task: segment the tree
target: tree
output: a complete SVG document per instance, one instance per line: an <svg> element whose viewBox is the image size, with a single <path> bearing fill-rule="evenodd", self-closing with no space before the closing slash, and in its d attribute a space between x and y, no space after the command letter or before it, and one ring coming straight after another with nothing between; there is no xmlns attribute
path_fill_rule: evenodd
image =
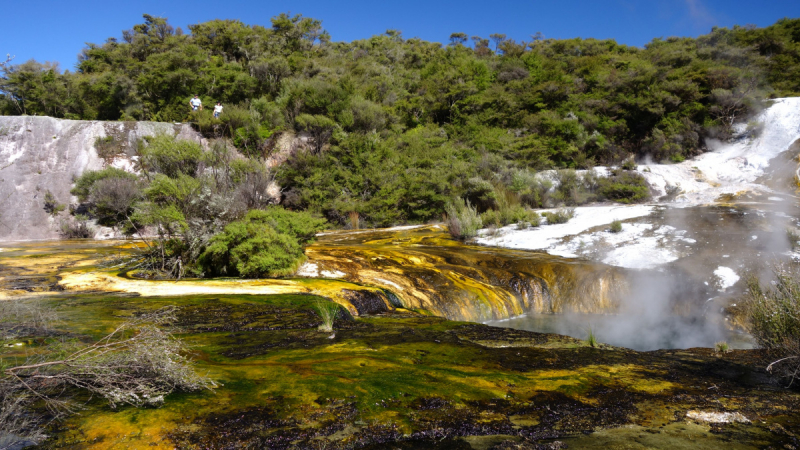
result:
<svg viewBox="0 0 800 450"><path fill-rule="evenodd" d="M328 117L322 115L300 114L295 120L295 125L299 130L307 132L312 136L316 152L319 153L330 138L335 127L336 123Z"/></svg>
<svg viewBox="0 0 800 450"><path fill-rule="evenodd" d="M476 55L480 57L484 56L488 56L491 54L491 50L489 48L489 40L483 38L479 36L472 36L472 40L474 44L474 51Z"/></svg>
<svg viewBox="0 0 800 450"><path fill-rule="evenodd" d="M500 46L506 39L507 38L506 34L495 33L490 35L490 39L495 43L495 51L499 50Z"/></svg>
<svg viewBox="0 0 800 450"><path fill-rule="evenodd" d="M7 65L14 59L14 56L12 56L9 54L6 55L6 60L4 61L0 61L0 69L4 68Z"/></svg>
<svg viewBox="0 0 800 450"><path fill-rule="evenodd" d="M468 37L465 33L458 32L456 33L452 33L449 38L450 39L450 43L449 45L453 46L462 45L466 42Z"/></svg>

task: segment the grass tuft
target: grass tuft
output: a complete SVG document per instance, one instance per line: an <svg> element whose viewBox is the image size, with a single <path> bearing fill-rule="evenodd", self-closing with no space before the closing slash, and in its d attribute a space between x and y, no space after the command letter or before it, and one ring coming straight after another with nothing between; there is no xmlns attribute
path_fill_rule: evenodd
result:
<svg viewBox="0 0 800 450"><path fill-rule="evenodd" d="M461 198L456 198L453 202L449 203L446 208L448 229L451 235L457 239L468 239L476 236L478 230L482 227L483 222L475 207L468 202Z"/></svg>
<svg viewBox="0 0 800 450"><path fill-rule="evenodd" d="M315 300L315 301L313 306L322 320L322 324L319 325L318 330L324 332L332 332L335 319L339 311L339 305L331 301L321 298Z"/></svg>
<svg viewBox="0 0 800 450"><path fill-rule="evenodd" d="M590 325L587 329L587 337L586 341L589 346L593 348L598 348L599 346L599 342L598 342L591 326Z"/></svg>
<svg viewBox="0 0 800 450"><path fill-rule="evenodd" d="M714 344L714 348L716 353L729 353L731 350L728 343L724 341L719 341Z"/></svg>

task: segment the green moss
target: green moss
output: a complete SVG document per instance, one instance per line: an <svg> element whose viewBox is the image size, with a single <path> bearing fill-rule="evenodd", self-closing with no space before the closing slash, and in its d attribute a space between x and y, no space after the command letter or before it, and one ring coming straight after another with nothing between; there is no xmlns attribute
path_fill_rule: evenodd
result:
<svg viewBox="0 0 800 450"><path fill-rule="evenodd" d="M567 436L583 429L629 422L635 411L632 402L662 400L671 405L687 387L675 383L687 376L696 377L699 362L695 357L685 364L655 355L610 349L570 348L573 339L448 320L407 313L335 321L335 338L316 330L320 320L312 308L318 297L310 295L226 296L194 296L167 298L126 298L98 295L53 299L69 332L99 336L126 318L170 304L179 306L177 323L180 338L189 345L198 370L223 384L213 392L170 395L162 409L121 409L114 412L99 402L91 402L80 416L71 417L52 442L55 447L70 442L98 448L117 446L193 447L192 442L238 443L242 446L268 446L262 436L285 435L300 443L311 436L363 440L362 432L375 436L387 427L408 435L438 429L450 433L459 428L471 434L551 430ZM504 428L513 416L523 429ZM706 395L708 390L701 386L696 395ZM350 431L339 435L345 424ZM764 404L784 401L774 398Z"/></svg>

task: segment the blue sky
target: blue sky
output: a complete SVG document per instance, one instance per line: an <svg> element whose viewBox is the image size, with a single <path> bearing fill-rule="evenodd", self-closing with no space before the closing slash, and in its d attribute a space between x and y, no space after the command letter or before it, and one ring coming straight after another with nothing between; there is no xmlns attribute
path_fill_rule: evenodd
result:
<svg viewBox="0 0 800 450"><path fill-rule="evenodd" d="M654 37L695 36L709 32L712 26L730 27L734 24L768 26L783 17L800 18L800 1L796 0L634 0L549 0L463 1L409 0L389 2L380 0L354 0L345 2L330 0L211 0L176 1L158 0L98 1L8 0L3 7L3 21L0 27L0 53L16 55L15 64L32 58L41 61L58 61L63 69L72 69L85 42L103 43L107 37L120 37L121 31L142 22L141 14L168 17L171 24L180 27L213 19L237 19L248 24L269 25L269 19L282 12L298 13L321 20L335 41L350 41L382 33L388 29L400 29L406 38L415 37L445 43L452 31L487 37L493 33L504 33L517 40L530 40L530 35L539 31L549 38L612 38L627 45L642 46Z"/></svg>

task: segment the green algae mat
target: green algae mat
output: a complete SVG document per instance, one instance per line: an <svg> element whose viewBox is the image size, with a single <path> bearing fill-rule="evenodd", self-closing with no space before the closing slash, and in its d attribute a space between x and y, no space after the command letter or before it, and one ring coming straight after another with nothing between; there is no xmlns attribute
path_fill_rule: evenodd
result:
<svg viewBox="0 0 800 450"><path fill-rule="evenodd" d="M594 348L567 337L496 328L399 311L382 315L354 318L341 313L331 334L317 331L321 321L313 309L314 295L147 297L96 294L48 298L61 317L60 329L74 336L100 337L128 318L172 304L179 308L174 331L190 347L197 370L221 384L213 391L171 394L161 408L111 408L100 399L88 400L84 409L64 422L53 424L45 448L173 448L202 449L267 448L273 449L350 448L525 449L532 448L790 448L800 446L800 394L782 387L760 369L758 352L740 351L719 355L704 349L644 353L608 347Z"/></svg>

